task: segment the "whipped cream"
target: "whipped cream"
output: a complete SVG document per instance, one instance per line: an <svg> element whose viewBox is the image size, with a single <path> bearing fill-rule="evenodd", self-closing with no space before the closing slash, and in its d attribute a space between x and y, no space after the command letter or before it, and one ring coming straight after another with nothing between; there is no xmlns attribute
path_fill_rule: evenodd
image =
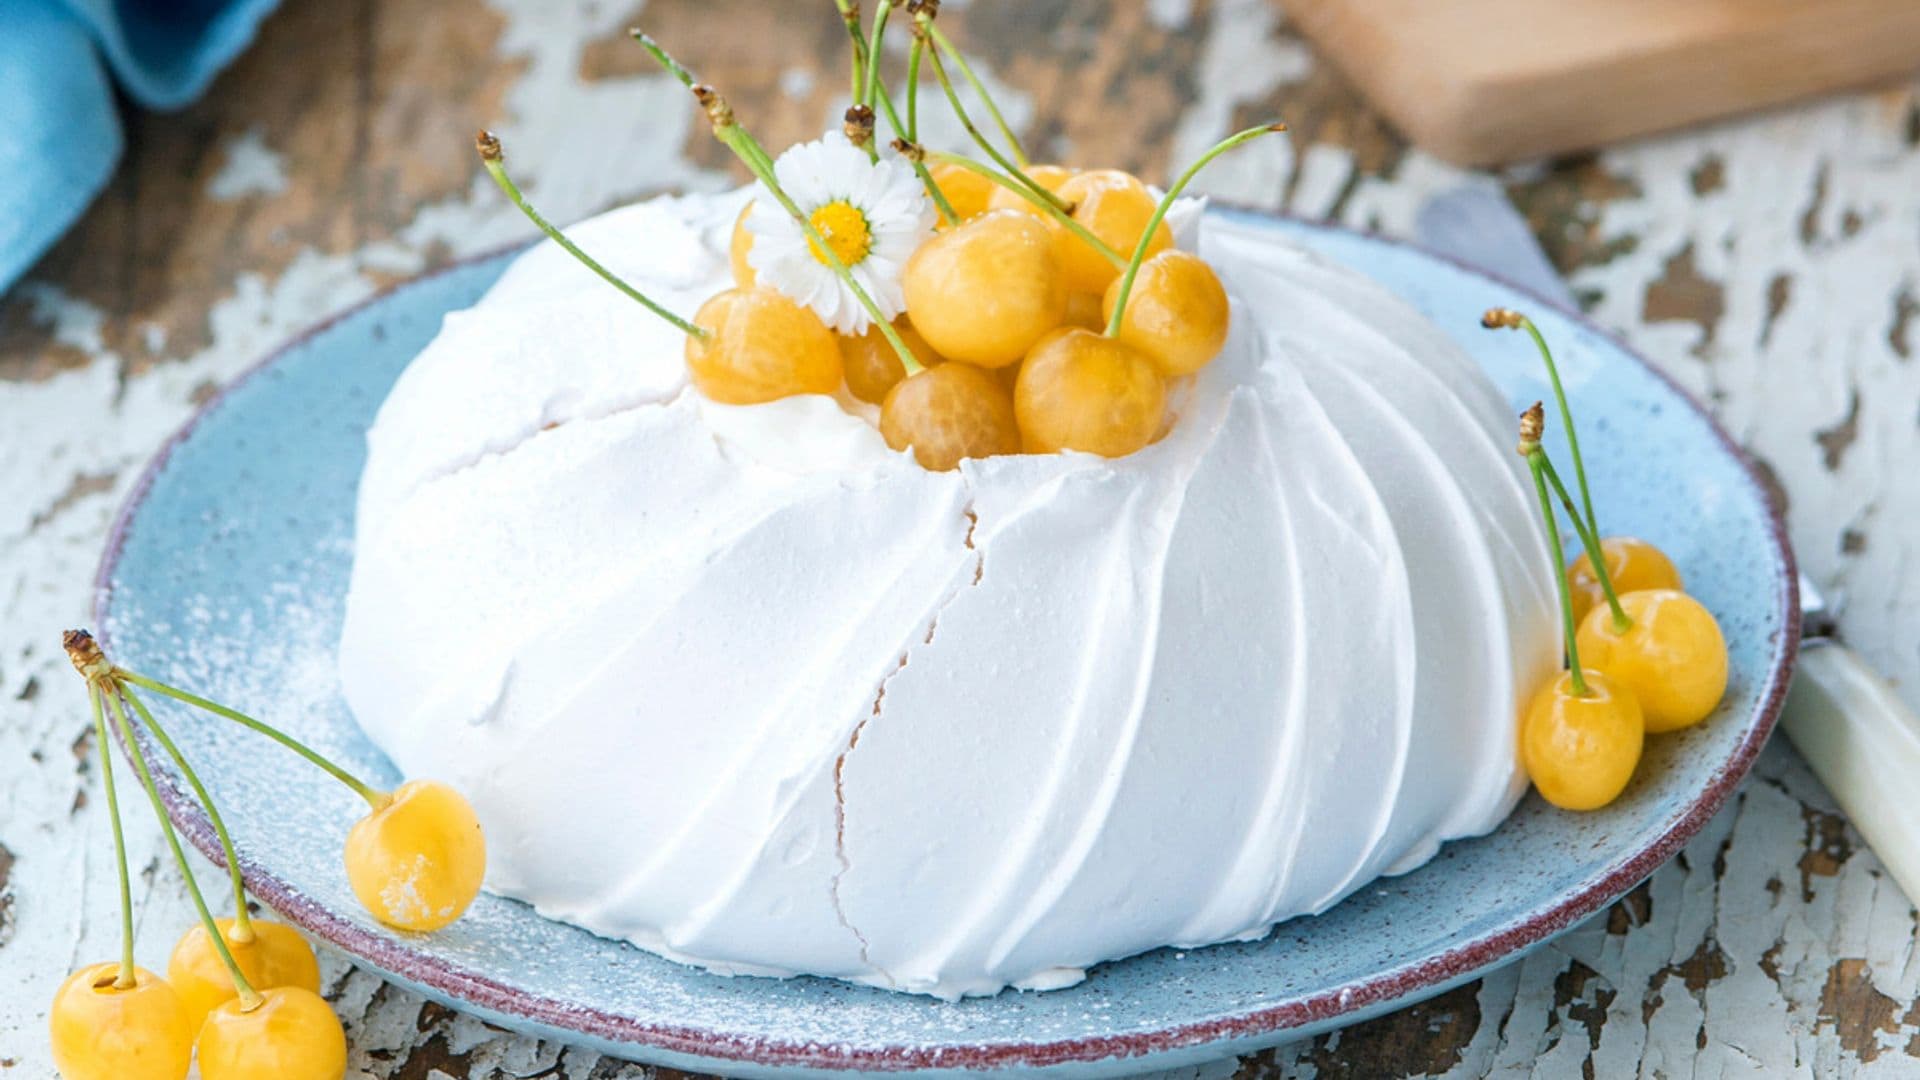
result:
<svg viewBox="0 0 1920 1080"><path fill-rule="evenodd" d="M340 661L346 696L361 724L407 775L447 779L470 795L490 837L490 888L564 921L723 973L823 975L945 997L1071 985L1093 964L1155 948L1252 939L1501 822L1524 788L1514 733L1523 695L1559 662L1552 571L1513 441L1511 412L1481 372L1441 331L1375 284L1233 219L1205 217L1198 243L1234 298L1233 331L1222 355L1175 396L1179 417L1167 438L1128 458L1010 455L931 474L884 445L867 412L818 396L742 408L707 402L686 384L680 335L545 242L518 259L478 305L454 315L398 381L370 433ZM614 211L575 229L581 244L667 306L687 314L728 283L726 237L741 195L659 199Z"/></svg>

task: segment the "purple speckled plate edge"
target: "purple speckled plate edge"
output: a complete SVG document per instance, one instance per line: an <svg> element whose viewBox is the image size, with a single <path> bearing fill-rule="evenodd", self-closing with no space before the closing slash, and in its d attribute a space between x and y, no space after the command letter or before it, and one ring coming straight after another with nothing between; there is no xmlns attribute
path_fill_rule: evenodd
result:
<svg viewBox="0 0 1920 1080"><path fill-rule="evenodd" d="M647 1057L696 1069L808 1072L1030 1070L1110 1073L1206 1060L1343 1025L1428 997L1472 978L1550 939L1630 890L1681 849L1732 795L1772 731L1787 691L1800 634L1797 572L1783 522L1757 466L1686 390L1619 340L1578 313L1487 272L1392 238L1251 210L1223 208L1220 213L1397 248L1530 299L1535 308L1551 309L1648 370L1709 427L1767 510L1778 624L1767 673L1742 738L1671 825L1596 878L1515 924L1337 988L1233 1015L1102 1037L1030 1042L1006 1041L878 1049L739 1036L695 1027L652 1023L525 993L479 971L459 968L407 942L371 933L242 857L242 871L254 896L312 935L430 993L510 1026L533 1025L618 1054L648 1050ZM155 453L113 523L96 579L94 613L103 636L113 598L113 576L129 527L175 448L192 435L200 420L236 390L317 334L425 280L500 256L491 251L391 287L303 332L240 375L201 405L193 417ZM199 851L221 864L219 844L205 816L162 770L162 793L172 818Z"/></svg>

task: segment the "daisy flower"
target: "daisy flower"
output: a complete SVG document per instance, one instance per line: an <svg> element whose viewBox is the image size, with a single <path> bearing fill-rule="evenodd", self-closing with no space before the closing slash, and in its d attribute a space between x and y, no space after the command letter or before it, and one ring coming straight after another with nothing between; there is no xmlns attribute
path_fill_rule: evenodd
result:
<svg viewBox="0 0 1920 1080"><path fill-rule="evenodd" d="M789 148L774 163L776 180L889 320L906 309L901 280L906 261L932 230L932 208L912 167L901 159L884 157L876 163L838 132ZM763 187L745 224L754 239L748 258L761 282L814 311L827 326L842 334L857 335L871 325L869 314L797 223Z"/></svg>

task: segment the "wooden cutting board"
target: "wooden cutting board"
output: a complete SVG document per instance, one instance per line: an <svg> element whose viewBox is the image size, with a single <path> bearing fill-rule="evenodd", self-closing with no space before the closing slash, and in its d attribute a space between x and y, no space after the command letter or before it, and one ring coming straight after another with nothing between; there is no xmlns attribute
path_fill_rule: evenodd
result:
<svg viewBox="0 0 1920 1080"><path fill-rule="evenodd" d="M1293 21L1415 143L1458 164L1483 165L1570 151L1832 90L1861 86L1920 70L1920 0L1280 0Z"/></svg>

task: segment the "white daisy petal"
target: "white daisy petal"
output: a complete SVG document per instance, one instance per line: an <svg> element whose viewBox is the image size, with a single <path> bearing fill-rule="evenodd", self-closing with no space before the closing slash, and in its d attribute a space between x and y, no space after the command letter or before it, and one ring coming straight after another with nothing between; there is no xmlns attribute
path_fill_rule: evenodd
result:
<svg viewBox="0 0 1920 1080"><path fill-rule="evenodd" d="M934 212L911 165L891 154L875 163L837 131L820 139L789 148L774 164L777 183L810 220L820 209L839 203L859 213L868 233L865 251L848 267L851 277L889 320L905 308L901 276L908 257L931 233ZM755 239L748 257L762 284L809 308L827 325L844 334L864 332L872 318L851 287L815 254L800 224L764 190L759 193L745 226Z"/></svg>

